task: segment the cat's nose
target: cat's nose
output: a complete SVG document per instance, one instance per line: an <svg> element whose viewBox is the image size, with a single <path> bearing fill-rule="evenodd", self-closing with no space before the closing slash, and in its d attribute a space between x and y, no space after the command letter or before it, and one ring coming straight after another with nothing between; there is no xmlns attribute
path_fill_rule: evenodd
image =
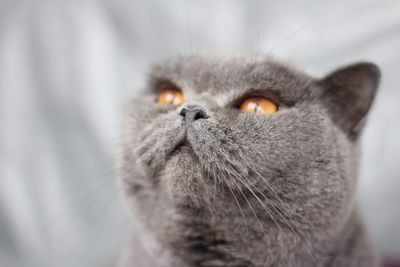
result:
<svg viewBox="0 0 400 267"><path fill-rule="evenodd" d="M205 109L198 105L187 105L180 110L179 114L183 117L185 121L190 122L192 122L199 119L204 119L208 117L206 113Z"/></svg>

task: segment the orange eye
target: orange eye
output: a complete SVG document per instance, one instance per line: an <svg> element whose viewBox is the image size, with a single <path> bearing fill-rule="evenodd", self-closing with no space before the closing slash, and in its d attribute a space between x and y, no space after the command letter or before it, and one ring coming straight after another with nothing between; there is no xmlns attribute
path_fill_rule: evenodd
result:
<svg viewBox="0 0 400 267"><path fill-rule="evenodd" d="M271 114L276 112L278 108L276 104L269 100L265 98L261 97L252 97L245 99L241 104L239 108L242 111L256 113Z"/></svg>
<svg viewBox="0 0 400 267"><path fill-rule="evenodd" d="M157 101L158 104L169 105L179 105L183 103L184 99L183 93L177 88L172 86L165 86L165 87L161 89L158 96Z"/></svg>

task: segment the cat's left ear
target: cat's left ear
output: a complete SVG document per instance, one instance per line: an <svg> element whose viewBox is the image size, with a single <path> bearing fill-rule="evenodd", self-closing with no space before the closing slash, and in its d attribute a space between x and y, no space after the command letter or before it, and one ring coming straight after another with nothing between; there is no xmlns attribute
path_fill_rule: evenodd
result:
<svg viewBox="0 0 400 267"><path fill-rule="evenodd" d="M379 84L380 78L380 70L374 63L359 63L348 66L335 71L318 82L322 86L324 91L322 96L322 100L328 109L335 123L347 133L357 135L362 120L370 108Z"/></svg>

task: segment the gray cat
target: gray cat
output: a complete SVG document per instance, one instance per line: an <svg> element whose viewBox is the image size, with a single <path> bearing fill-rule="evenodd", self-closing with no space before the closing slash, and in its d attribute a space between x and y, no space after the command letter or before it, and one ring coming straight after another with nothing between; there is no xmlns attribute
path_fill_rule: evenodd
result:
<svg viewBox="0 0 400 267"><path fill-rule="evenodd" d="M340 69L321 79L314 78L302 72L278 63L263 55L216 56L200 54L178 57L155 66L152 70L146 90L130 102L124 126L122 151L118 163L120 182L130 209L133 213L133 238L118 266L140 267L227 266L233 267L290 266L374 266L373 257L354 203L357 175L358 141L365 117L375 96L380 76L378 67L370 63L360 63Z"/></svg>

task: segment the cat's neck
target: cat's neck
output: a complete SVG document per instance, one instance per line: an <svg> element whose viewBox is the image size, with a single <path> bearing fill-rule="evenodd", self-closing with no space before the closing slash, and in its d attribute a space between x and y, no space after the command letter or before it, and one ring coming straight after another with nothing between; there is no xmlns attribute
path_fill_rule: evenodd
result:
<svg viewBox="0 0 400 267"><path fill-rule="evenodd" d="M121 263L118 267L161 267L216 266L258 267L273 266L345 266L353 267L360 266L374 266L372 255L365 238L364 230L355 212L349 219L341 233L329 240L304 240L293 246L288 245L284 247L274 244L276 239L291 235L281 235L271 232L270 242L260 242L254 241L244 244L230 244L218 239L211 240L202 232L197 234L194 230L192 234L194 239L186 241L187 243L176 244L172 247L163 245L150 233L140 232L140 239L135 238L127 252L125 260L125 265Z"/></svg>

